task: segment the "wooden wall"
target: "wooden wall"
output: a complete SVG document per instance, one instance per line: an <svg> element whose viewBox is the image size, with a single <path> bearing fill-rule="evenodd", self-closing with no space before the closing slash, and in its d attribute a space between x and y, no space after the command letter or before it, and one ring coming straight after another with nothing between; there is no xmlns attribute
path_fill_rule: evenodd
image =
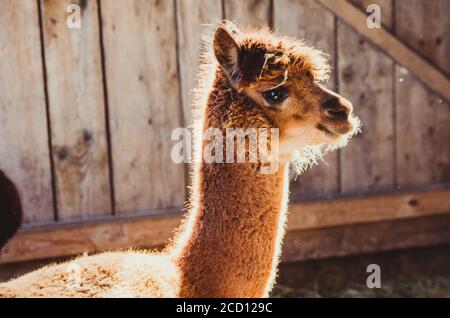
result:
<svg viewBox="0 0 450 318"><path fill-rule="evenodd" d="M314 167L293 182L292 195L294 200L374 192L425 188L450 182L450 102L432 90L422 78L389 54L386 48L378 46L361 34L359 29L324 6L327 0L147 0L0 0L0 167L17 183L23 198L26 224L33 225L95 219L106 217L151 214L180 210L186 197L187 167L172 163L170 133L174 128L188 125L200 49L200 36L210 24L226 17L242 26L269 25L280 33L302 38L327 52L334 69L328 86L351 100L364 125L363 130L345 149L327 155L324 164ZM448 78L450 70L449 0L348 0L363 13L368 3L377 3L381 6L383 27L414 53ZM68 29L66 5L79 2L81 9L81 29Z"/></svg>

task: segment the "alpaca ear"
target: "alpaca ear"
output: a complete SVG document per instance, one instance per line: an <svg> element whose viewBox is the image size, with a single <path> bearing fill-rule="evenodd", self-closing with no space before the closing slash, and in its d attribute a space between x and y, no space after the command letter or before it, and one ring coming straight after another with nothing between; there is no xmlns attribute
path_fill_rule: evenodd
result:
<svg viewBox="0 0 450 318"><path fill-rule="evenodd" d="M239 52L240 48L235 38L239 31L235 25L230 22L225 23L227 24L221 24L216 31L214 35L213 44L214 51L216 58L220 65L225 71L232 85L235 86L238 79L239 71Z"/></svg>

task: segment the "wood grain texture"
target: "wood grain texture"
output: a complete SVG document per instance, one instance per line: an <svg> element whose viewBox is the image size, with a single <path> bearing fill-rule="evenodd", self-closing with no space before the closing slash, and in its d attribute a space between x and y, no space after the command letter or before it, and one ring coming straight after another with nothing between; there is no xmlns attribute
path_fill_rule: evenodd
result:
<svg viewBox="0 0 450 318"><path fill-rule="evenodd" d="M249 0L245 1L239 0L224 0L224 11L225 18L234 22L239 26L237 27L244 29L247 27L255 27L266 26L271 23L271 0Z"/></svg>
<svg viewBox="0 0 450 318"><path fill-rule="evenodd" d="M304 202L296 204L290 205L288 228L289 231L357 224L382 221L420 217L431 215L444 214L450 213L450 189L438 189L436 190L386 194L334 199L325 202L321 201Z"/></svg>
<svg viewBox="0 0 450 318"><path fill-rule="evenodd" d="M36 230L26 230L22 232L3 248L0 258L0 264L14 261L18 261L76 255L87 252L104 251L129 247L153 247L166 243L168 238L172 236L174 231L179 225L181 220L179 216L167 216L163 218L148 218L133 219L125 221L112 220L109 222L98 222L82 226L73 225L55 226L44 227Z"/></svg>
<svg viewBox="0 0 450 318"><path fill-rule="evenodd" d="M393 9L393 0L350 0L351 4L352 3L368 15L367 11L367 7L372 4L376 4L380 7L381 17L381 22L384 27L390 30L393 26L393 16L394 18Z"/></svg>
<svg viewBox="0 0 450 318"><path fill-rule="evenodd" d="M184 166L173 163L171 159L172 143L170 139L172 130L183 126L177 67L175 18L174 1L149 1L109 0L101 1L107 84L108 93L116 207L116 213L121 214L177 206L182 206L185 198Z"/></svg>
<svg viewBox="0 0 450 318"><path fill-rule="evenodd" d="M207 31L212 32L211 25L222 19L222 8L220 0L177 0L177 11L178 55L180 70L181 85L183 108L184 122L186 126L191 124L192 116L191 112L193 103L193 90L196 86L197 82L197 76L199 69L200 56L202 52L202 35L205 36Z"/></svg>
<svg viewBox="0 0 450 318"><path fill-rule="evenodd" d="M396 66L396 86L397 140L397 177L399 186L409 188L432 183L450 182L450 104L431 92L411 74L401 66Z"/></svg>
<svg viewBox="0 0 450 318"><path fill-rule="evenodd" d="M416 77L403 67L396 66L396 104L398 137L397 138L397 166L399 186L410 187L425 184L450 181L450 103L427 89ZM447 13L450 9L450 2L446 1L436 0L432 1L396 1L396 12L398 19L396 26L396 35L411 46L414 50L448 74L450 74L450 61L448 56L450 48L450 35L448 31L450 26L450 21Z"/></svg>
<svg viewBox="0 0 450 318"><path fill-rule="evenodd" d="M392 247L406 241L409 245L441 242L448 238L448 223L441 223L450 217L450 188L436 190L340 199L335 200L297 203L291 205L288 221L288 233L284 250L290 259L299 259L299 255L304 255L304 259L380 250ZM130 217L118 219L116 217L89 223L53 226L38 228L24 229L6 245L0 254L0 264L35 259L72 255L88 252L102 251L127 247L149 247L163 245L173 234L175 228L180 224L181 214L169 213L163 217ZM384 222L382 227L374 226L379 232L372 230L368 224L374 224ZM428 222L429 217L442 215L438 222ZM415 220L412 226L403 226L408 220ZM432 233L430 227L439 231ZM414 234L413 238L408 237L410 232ZM398 231L397 224L401 227ZM389 238L393 238L392 243Z"/></svg>
<svg viewBox="0 0 450 318"><path fill-rule="evenodd" d="M281 261L287 262L338 257L362 253L369 253L387 251L416 247L424 247L441 244L446 244L450 243L450 229L448 225L450 222L450 215L443 215L405 220L389 221L320 229L316 229L305 231L288 232L286 236Z"/></svg>
<svg viewBox="0 0 450 318"><path fill-rule="evenodd" d="M347 147L341 151L341 187L344 192L359 192L378 189L388 189L394 186L394 150L393 109L393 62L369 43L343 22L339 21L338 26L339 83L340 93L353 103L356 115L360 117L363 124L362 133L353 138Z"/></svg>
<svg viewBox="0 0 450 318"><path fill-rule="evenodd" d="M335 63L334 59L336 46L334 32L334 16L313 0L298 1L294 0L278 0L274 2L274 28L276 32L283 35L287 35L304 40L306 43L324 51L328 55L333 68L333 72L326 86L335 91ZM335 193L339 191L338 175L338 152L333 152L328 154L324 159L325 161L311 168L298 177L292 184L291 189L291 193L294 198L323 196L331 193Z"/></svg>
<svg viewBox="0 0 450 318"><path fill-rule="evenodd" d="M22 197L25 222L35 222L51 220L54 218L50 162L44 83L40 38L38 9L36 1L22 1L19 9L15 0L0 1L0 78L0 167L16 184Z"/></svg>
<svg viewBox="0 0 450 318"><path fill-rule="evenodd" d="M432 0L428 1L414 0L396 0L395 7L397 21L396 25L395 34L405 43L416 51L420 55L429 61L442 71L448 76L450 76L450 60L449 56L450 48L450 20L447 15L450 11L450 2L446 0Z"/></svg>
<svg viewBox="0 0 450 318"><path fill-rule="evenodd" d="M388 32L383 28L377 29L370 29L366 27L366 14L362 12L351 4L345 1L323 0L317 0L326 8L332 12L338 17L384 51L396 61L408 69L413 73L432 90L440 94L448 100L450 100L450 80L435 67L417 54L398 39Z"/></svg>
<svg viewBox="0 0 450 318"><path fill-rule="evenodd" d="M58 219L74 219L97 215L107 215L112 213L110 184L106 135L105 110L103 91L99 26L97 1L87 1L81 8L81 29L69 29L66 24L67 16L66 7L75 1L46 0L41 2L43 24L50 121L51 119L53 156L56 184L56 197L58 209Z"/></svg>

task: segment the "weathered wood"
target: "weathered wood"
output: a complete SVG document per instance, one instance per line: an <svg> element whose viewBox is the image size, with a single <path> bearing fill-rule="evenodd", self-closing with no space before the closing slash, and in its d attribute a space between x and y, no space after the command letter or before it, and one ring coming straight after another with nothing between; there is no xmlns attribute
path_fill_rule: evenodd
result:
<svg viewBox="0 0 450 318"><path fill-rule="evenodd" d="M177 0L177 10L178 54L180 73L184 120L185 125L190 125L192 118L191 113L193 102L193 89L196 87L197 81L198 68L200 60L200 56L203 52L202 41L202 36L205 36L207 31L212 32L211 28L207 26L222 20L222 9L220 0Z"/></svg>
<svg viewBox="0 0 450 318"><path fill-rule="evenodd" d="M289 215L288 230L303 230L307 229L364 223L400 219L412 218L430 215L443 214L450 213L450 189L437 190L422 192L412 192L344 198L327 201L320 201L304 202L290 205L289 210Z"/></svg>
<svg viewBox="0 0 450 318"><path fill-rule="evenodd" d="M350 0L351 4L352 3L360 9L367 14L367 7L372 4L376 4L380 7L381 15L381 21L382 25L388 29L391 29L393 25L393 9L392 11L393 0Z"/></svg>
<svg viewBox="0 0 450 318"><path fill-rule="evenodd" d="M416 77L403 67L399 66L396 69L396 84L397 142L397 168L399 185L409 187L425 184L450 181L450 103L429 91ZM396 34L420 54L449 74L450 74L450 63L448 53L450 49L450 35L448 31L450 25L450 21L447 17L450 9L450 2L445 1L396 1L396 12L398 19L396 26Z"/></svg>
<svg viewBox="0 0 450 318"><path fill-rule="evenodd" d="M58 219L78 219L86 216L112 214L111 197L105 122L105 109L103 91L98 10L96 1L88 1L81 5L81 29L71 29L65 24L69 15L66 11L67 6L75 2L71 0L47 0L41 2L47 78L49 109L52 131L52 143L56 185L56 197L58 209Z"/></svg>
<svg viewBox="0 0 450 318"><path fill-rule="evenodd" d="M402 41L410 46L420 55L429 61L449 76L450 76L450 60L449 56L450 48L450 35L448 31L450 28L450 20L447 15L450 11L450 2L446 0L436 0L430 1L412 0L410 1L396 1L395 4L396 20L397 18L395 33Z"/></svg>
<svg viewBox="0 0 450 318"><path fill-rule="evenodd" d="M22 1L19 9L15 0L0 1L0 78L0 167L16 184L21 194L26 222L31 222L52 220L54 216L51 180L50 158L48 144L48 135L42 58L41 53L38 6L36 1Z"/></svg>
<svg viewBox="0 0 450 318"><path fill-rule="evenodd" d="M270 0L250 0L246 1L236 0L224 0L224 14L225 18L234 22L241 28L244 29L247 27L255 27L266 26L271 23L271 4Z"/></svg>
<svg viewBox="0 0 450 318"><path fill-rule="evenodd" d="M354 104L354 111L360 118L363 124L362 133L353 138L347 147L341 151L341 187L344 192L358 192L377 189L385 189L392 188L394 184L394 157L393 102L393 62L387 57L376 49L359 34L339 20L338 25L338 39L339 77L340 93Z"/></svg>
<svg viewBox="0 0 450 318"><path fill-rule="evenodd" d="M429 217L406 220L373 223L304 231L288 232L285 239L282 257L282 261L287 262L336 257L362 253L380 252L415 247L423 247L441 244L446 244L450 243L450 215L446 215Z"/></svg>
<svg viewBox="0 0 450 318"><path fill-rule="evenodd" d="M171 237L181 220L179 216L166 216L163 218L142 218L123 221L113 220L109 222L96 222L88 225L80 226L74 225L54 226L50 226L35 230L25 230L6 245L3 249L0 258L0 263L25 260L75 255L87 252L102 251L127 247L152 247L166 243L168 238Z"/></svg>
<svg viewBox="0 0 450 318"><path fill-rule="evenodd" d="M426 228L420 226L421 221L432 215L448 215L450 208L450 188L436 190L352 198L324 201L291 204L288 222L288 232L295 232L293 238L303 235L311 242L304 242L302 237L298 244L305 243L305 247L296 247L296 250L313 252L313 248L318 250L319 255L337 255L343 251L352 252L367 251L366 247L368 237L364 235L364 231L351 231L352 227L358 228L357 224L361 224L385 221L401 220L400 224L408 219L418 219L419 228L424 229L422 235L428 235ZM175 229L180 223L181 215L171 213L163 217L113 218L99 220L91 223L51 226L43 228L31 228L23 230L7 244L0 255L0 263L6 263L34 259L56 257L126 247L149 247L163 245L172 235ZM356 234L350 234L353 240L348 242L341 248L340 244L343 240L335 233L340 233L336 226L349 226L345 233L357 233L362 236L361 243ZM385 232L377 233L371 230L370 235L385 236ZM331 230L312 232L312 230L326 227ZM423 242L420 238L420 230L417 230L418 243ZM433 237L437 240L442 232L437 232ZM391 229L395 230L396 226L385 226L384 229ZM315 237L310 237L308 233L320 233ZM291 239L287 246L298 243ZM393 246L386 238L386 246ZM409 244L413 245L416 240L409 240ZM327 232L335 234L327 237ZM325 247L319 247L322 241ZM292 252L297 258L298 252ZM378 248L383 249L381 242ZM448 229L448 223L444 226Z"/></svg>
<svg viewBox="0 0 450 318"><path fill-rule="evenodd" d="M416 78L401 66L396 66L396 100L397 144L397 161L396 159L398 185L402 187L415 187L426 184L450 181L450 105L424 87Z"/></svg>
<svg viewBox="0 0 450 318"><path fill-rule="evenodd" d="M110 115L110 123L114 177L116 212L122 214L183 205L185 196L184 166L175 164L171 159L171 133L174 128L183 127L177 67L174 1L123 1L101 1L107 85Z"/></svg>
<svg viewBox="0 0 450 318"><path fill-rule="evenodd" d="M345 1L323 0L317 0L326 8L334 13L347 24L354 28L362 35L372 42L384 51L397 62L401 64L412 72L424 83L432 90L440 94L448 100L450 100L450 80L436 68L384 29L370 29L366 27L366 14L362 12L351 4Z"/></svg>
<svg viewBox="0 0 450 318"><path fill-rule="evenodd" d="M313 0L300 1L292 0L278 0L274 2L274 27L275 31L283 35L288 35L300 39L304 39L307 44L312 45L322 50L329 55L330 61L333 67L333 72L327 85L330 89L335 90L335 62L334 60L336 47L334 29L334 16ZM301 175L292 183L291 192L293 197L301 197L322 196L339 191L338 174L339 170L338 163L338 152L332 152L324 158L325 162L311 168Z"/></svg>

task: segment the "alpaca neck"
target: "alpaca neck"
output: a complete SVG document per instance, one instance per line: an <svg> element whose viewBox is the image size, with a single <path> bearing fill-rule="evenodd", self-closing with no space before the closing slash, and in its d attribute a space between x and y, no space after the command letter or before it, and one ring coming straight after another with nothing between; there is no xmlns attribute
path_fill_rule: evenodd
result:
<svg viewBox="0 0 450 318"><path fill-rule="evenodd" d="M202 162L197 168L196 175L197 180L193 192L194 203L189 213L187 222L183 232L178 241L179 249L177 255L181 278L180 297L265 297L272 286L276 272L285 222L288 187L287 167L282 164L274 174L261 174L256 164L246 163L216 163L210 164ZM217 125L209 114L216 114L227 107L231 101L221 84L216 82L210 96L205 113L204 128L213 127Z"/></svg>

